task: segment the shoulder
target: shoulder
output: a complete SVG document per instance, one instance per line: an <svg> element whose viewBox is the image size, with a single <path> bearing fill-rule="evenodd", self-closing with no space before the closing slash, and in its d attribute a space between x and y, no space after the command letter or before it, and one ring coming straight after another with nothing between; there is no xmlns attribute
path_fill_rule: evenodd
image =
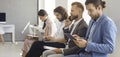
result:
<svg viewBox="0 0 120 57"><path fill-rule="evenodd" d="M105 16L102 21L101 23L103 28L103 29L107 30L105 29L114 29L112 28L117 29L116 26L115 22L109 17L107 16Z"/></svg>
<svg viewBox="0 0 120 57"><path fill-rule="evenodd" d="M104 24L102 25L115 25L114 21L109 17L108 16L104 16L102 22L100 22Z"/></svg>
<svg viewBox="0 0 120 57"><path fill-rule="evenodd" d="M46 22L48 25L52 24L52 20L48 18Z"/></svg>
<svg viewBox="0 0 120 57"><path fill-rule="evenodd" d="M81 26L84 27L88 27L87 23L83 20L85 19L82 19L81 22Z"/></svg>

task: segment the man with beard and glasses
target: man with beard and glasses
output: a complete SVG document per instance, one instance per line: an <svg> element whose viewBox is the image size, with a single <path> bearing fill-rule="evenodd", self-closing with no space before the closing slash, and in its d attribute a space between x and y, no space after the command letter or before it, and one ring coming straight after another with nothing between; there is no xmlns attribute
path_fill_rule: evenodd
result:
<svg viewBox="0 0 120 57"><path fill-rule="evenodd" d="M85 37L87 29L87 25L83 18L82 17L83 11L84 13L84 8L82 4L78 2L73 2L71 6L72 6L71 13L71 19L74 20L72 26L71 25L72 30L70 32L71 35L76 34L82 37ZM78 54L80 52L84 52L84 48L80 48L74 43L72 39L68 38L64 38L67 39L66 46L66 48L62 49L64 48L59 48L52 50L48 50L44 52L43 53L43 57L62 57L73 54Z"/></svg>

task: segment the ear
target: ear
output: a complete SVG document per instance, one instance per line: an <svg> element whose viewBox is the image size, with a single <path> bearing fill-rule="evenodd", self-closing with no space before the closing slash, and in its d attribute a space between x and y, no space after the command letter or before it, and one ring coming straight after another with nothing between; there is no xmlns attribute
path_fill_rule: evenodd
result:
<svg viewBox="0 0 120 57"><path fill-rule="evenodd" d="M97 8L97 10L101 10L102 8L102 6L100 4Z"/></svg>
<svg viewBox="0 0 120 57"><path fill-rule="evenodd" d="M79 12L82 12L82 10L83 9L79 8Z"/></svg>
<svg viewBox="0 0 120 57"><path fill-rule="evenodd" d="M79 8L79 10L78 14L82 14L83 12L81 8Z"/></svg>

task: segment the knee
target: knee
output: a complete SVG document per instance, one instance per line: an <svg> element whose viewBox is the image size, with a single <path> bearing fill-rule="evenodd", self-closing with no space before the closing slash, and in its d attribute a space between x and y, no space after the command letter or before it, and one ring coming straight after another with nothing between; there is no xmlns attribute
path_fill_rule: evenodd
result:
<svg viewBox="0 0 120 57"><path fill-rule="evenodd" d="M60 54L55 54L47 56L48 57L64 57L64 55Z"/></svg>
<svg viewBox="0 0 120 57"><path fill-rule="evenodd" d="M39 46L45 44L41 41L35 41L32 46Z"/></svg>
<svg viewBox="0 0 120 57"><path fill-rule="evenodd" d="M49 52L49 50L47 50L43 52L43 57L47 57Z"/></svg>
<svg viewBox="0 0 120 57"><path fill-rule="evenodd" d="M47 57L52 54L57 54L53 51L51 50L47 50L43 52L43 57Z"/></svg>

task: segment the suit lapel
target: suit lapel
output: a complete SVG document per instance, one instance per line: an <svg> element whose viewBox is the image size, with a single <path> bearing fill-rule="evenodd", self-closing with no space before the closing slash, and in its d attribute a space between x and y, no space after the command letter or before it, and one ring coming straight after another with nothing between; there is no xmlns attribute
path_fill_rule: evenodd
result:
<svg viewBox="0 0 120 57"><path fill-rule="evenodd" d="M96 21L96 25L93 33L93 36L98 28L98 25L99 27L101 23L105 16L103 14L98 21L97 23Z"/></svg>
<svg viewBox="0 0 120 57"><path fill-rule="evenodd" d="M90 20L89 26L86 34L86 38L85 36L86 40L87 40L89 36L91 27L92 27L93 20Z"/></svg>
<svg viewBox="0 0 120 57"><path fill-rule="evenodd" d="M102 15L98 21L98 22L95 23L95 26L92 37L94 36L94 34L96 31L98 27L99 25L100 27L100 24L104 18L104 15ZM92 25L93 20L92 19L88 29L86 36L86 39L88 39L90 32Z"/></svg>
<svg viewBox="0 0 120 57"><path fill-rule="evenodd" d="M78 29L80 29L78 27L82 24L84 20L82 19L77 25L74 30L73 33L74 34L76 34Z"/></svg>

